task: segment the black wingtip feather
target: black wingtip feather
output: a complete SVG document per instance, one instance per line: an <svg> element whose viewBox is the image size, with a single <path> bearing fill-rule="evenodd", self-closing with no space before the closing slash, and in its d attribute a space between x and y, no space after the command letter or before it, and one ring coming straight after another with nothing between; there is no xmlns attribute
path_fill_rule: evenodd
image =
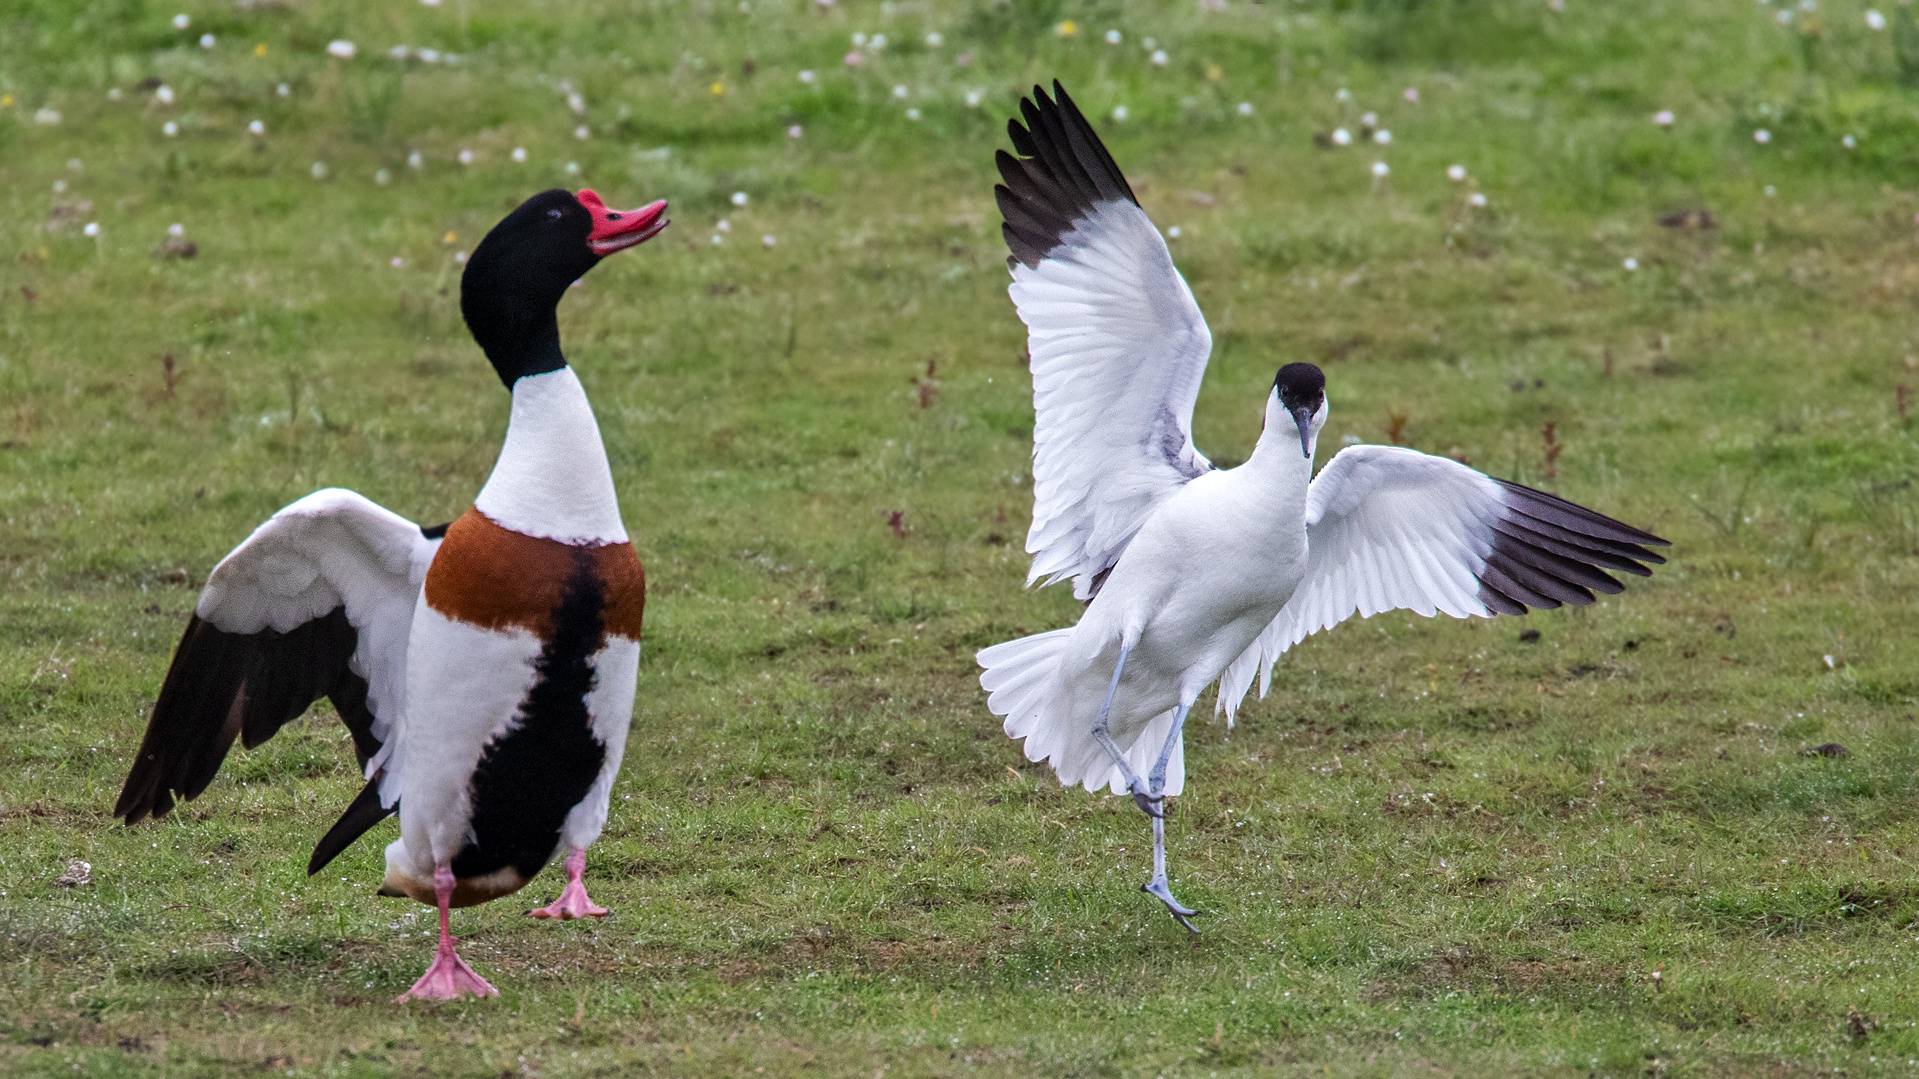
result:
<svg viewBox="0 0 1919 1079"><path fill-rule="evenodd" d="M1057 79L1050 98L1040 85L1020 105L1021 117L1008 121L1008 135L1019 158L1000 151L995 157L1007 194L999 199L1003 215L1012 218L1007 211L1009 204L1019 207L1029 220L1016 223L1016 231L1005 234L1017 260L1031 267L1055 247L1076 221L1086 218L1097 202L1123 199L1138 204L1132 189L1093 129ZM1032 224L1043 226L1044 234L1035 234Z"/></svg>
<svg viewBox="0 0 1919 1079"><path fill-rule="evenodd" d="M189 619L113 814L130 824L165 815L175 804L175 796L189 801L207 789L236 739L255 747L325 694L348 705L341 713L360 751L371 736L364 681L347 668L358 638L342 607L282 634L269 629L253 634L228 633L195 615Z"/></svg>
<svg viewBox="0 0 1919 1079"><path fill-rule="evenodd" d="M398 812L397 802L392 808L382 807L379 791L380 777L376 776L365 785L360 793L316 846L307 867L309 876L316 874L363 834L388 816Z"/></svg>
<svg viewBox="0 0 1919 1079"><path fill-rule="evenodd" d="M1669 541L1552 494L1509 481L1495 479L1506 490L1517 504L1533 515L1595 538L1610 540L1614 542L1656 546L1672 546Z"/></svg>
<svg viewBox="0 0 1919 1079"><path fill-rule="evenodd" d="M1597 593L1619 594L1625 586L1603 571L1609 569L1650 577L1646 563L1663 564L1665 559L1644 547L1670 545L1668 541L1551 494L1498 479L1505 496L1504 512L1493 528L1492 548L1480 573L1480 599L1493 613L1522 614L1526 606L1545 608L1593 603Z"/></svg>

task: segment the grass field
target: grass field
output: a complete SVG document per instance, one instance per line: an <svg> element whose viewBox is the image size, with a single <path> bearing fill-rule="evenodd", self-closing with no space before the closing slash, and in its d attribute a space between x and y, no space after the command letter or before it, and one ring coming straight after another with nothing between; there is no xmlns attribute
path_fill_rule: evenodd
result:
<svg viewBox="0 0 1919 1079"><path fill-rule="evenodd" d="M1256 1074L1919 1075L1919 496L1919 306L1919 31L1907 6L1741 0L1225 3L647 2L246 3L10 0L0 14L0 1069L11 1075L1230 1076ZM1017 94L1057 75L1095 116L1208 313L1217 343L1195 423L1201 447L1226 464L1248 453L1275 367L1299 359L1326 367L1333 415L1321 446L1393 439L1562 493L1672 538L1671 565L1593 608L1466 624L1387 615L1308 640L1232 731L1211 716L1188 727L1189 791L1170 812L1176 889L1206 912L1191 939L1144 895L1149 835L1130 803L1062 790L1000 733L976 686L975 649L1077 616L1067 590L1023 591L1031 403L990 186ZM128 830L107 817L199 581L266 514L320 485L348 486L427 524L461 513L492 466L507 400L458 319L456 257L518 200L549 185L594 186L617 205L672 199L672 228L596 271L561 307L566 346L595 403L653 591L637 715L609 829L587 864L604 923L533 924L520 912L557 894L555 875L453 922L500 999L435 1007L391 1005L432 953L427 908L372 896L390 821L313 880L305 856L360 783L327 707L229 762L208 794L161 823ZM56 885L73 858L91 863L89 884Z"/></svg>

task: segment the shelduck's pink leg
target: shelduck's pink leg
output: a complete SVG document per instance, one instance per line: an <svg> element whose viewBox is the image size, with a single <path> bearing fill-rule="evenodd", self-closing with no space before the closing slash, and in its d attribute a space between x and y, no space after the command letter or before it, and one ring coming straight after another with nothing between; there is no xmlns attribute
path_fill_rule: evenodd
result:
<svg viewBox="0 0 1919 1079"><path fill-rule="evenodd" d="M554 919L565 920L586 917L602 917L610 913L607 909L597 905L589 898L582 881L585 850L577 847L572 849L566 860L567 882L560 897L549 906L529 911L528 916L543 919Z"/></svg>
<svg viewBox="0 0 1919 1079"><path fill-rule="evenodd" d="M498 991L473 971L457 954L449 926L450 901L455 887L455 878L448 864L436 865L434 879L439 918L440 933L436 958L425 974L405 993L396 999L396 1003L411 999L432 1000L453 1000L465 992L482 997L498 995Z"/></svg>

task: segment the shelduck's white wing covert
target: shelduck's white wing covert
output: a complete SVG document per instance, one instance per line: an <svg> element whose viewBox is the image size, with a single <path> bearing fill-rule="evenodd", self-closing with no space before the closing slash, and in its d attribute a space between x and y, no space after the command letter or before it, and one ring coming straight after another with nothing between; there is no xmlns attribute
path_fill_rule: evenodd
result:
<svg viewBox="0 0 1919 1079"><path fill-rule="evenodd" d="M206 789L236 737L251 749L319 698L328 695L351 734L362 766L389 740L404 705L406 643L416 601L439 539L399 516L350 491L326 488L279 510L214 568L173 659L115 814L131 823L170 811L176 796L190 800Z"/></svg>
<svg viewBox="0 0 1919 1079"><path fill-rule="evenodd" d="M1307 497L1308 568L1297 590L1266 630L1223 674L1219 707L1232 716L1257 674L1264 697L1278 657L1309 634L1338 624L1356 613L1363 617L1395 609L1409 609L1423 616L1484 617L1594 602L1594 592L1618 594L1624 587L1604 570L1650 576L1645 564L1665 561L1645 547L1667 545L1667 541L1547 493L1493 478L1451 460L1399 447L1357 446L1340 451L1313 481Z"/></svg>
<svg viewBox="0 0 1919 1079"><path fill-rule="evenodd" d="M1012 120L1007 129L1020 158L1000 151L996 163L1005 182L996 188L1013 279L1009 292L1028 331L1036 416L1034 436L1034 515L1026 546L1033 559L1028 582L1073 578L1076 596L1089 599L1152 509L1167 494L1212 467L1191 443L1191 416L1212 344L1207 326L1163 239L1139 205L1126 180L1074 103L1055 81L1053 100L1036 86L1032 100L1020 103L1026 127Z"/></svg>

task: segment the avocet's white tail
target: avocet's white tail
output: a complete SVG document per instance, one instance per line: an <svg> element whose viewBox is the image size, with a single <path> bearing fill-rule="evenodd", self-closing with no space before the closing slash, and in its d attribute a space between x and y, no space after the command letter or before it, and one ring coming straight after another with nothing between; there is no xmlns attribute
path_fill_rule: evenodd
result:
<svg viewBox="0 0 1919 1079"><path fill-rule="evenodd" d="M1074 630L1069 627L994 645L976 654L982 668L981 685L988 693L988 710L1005 718L1003 729L1010 738L1024 739L1023 751L1028 760L1049 762L1063 786L1082 785L1091 792L1105 787L1113 794L1128 794L1120 771L1091 734L1099 702L1096 697L1079 713L1060 676L1060 659ZM1133 732L1113 732L1132 770L1145 779L1172 726L1170 709ZM1175 747L1169 762L1164 793L1175 796L1183 792L1183 744Z"/></svg>

